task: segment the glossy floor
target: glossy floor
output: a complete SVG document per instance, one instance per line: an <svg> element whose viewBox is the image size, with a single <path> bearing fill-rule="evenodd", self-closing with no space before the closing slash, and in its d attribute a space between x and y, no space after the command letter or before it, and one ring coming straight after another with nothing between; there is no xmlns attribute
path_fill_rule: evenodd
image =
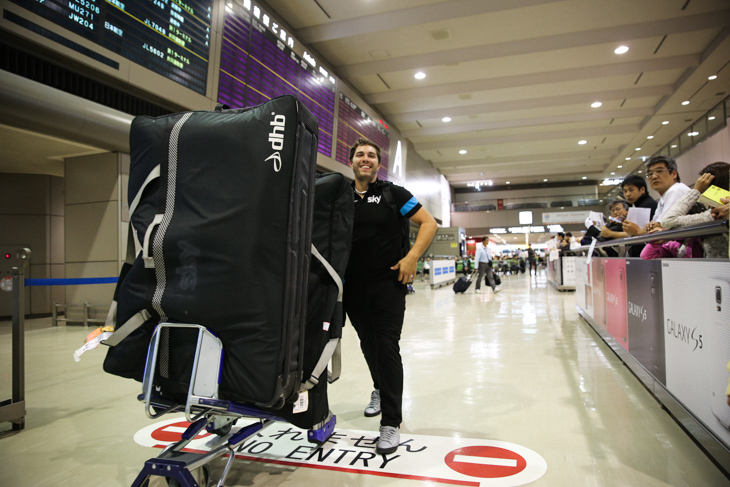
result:
<svg viewBox="0 0 730 487"><path fill-rule="evenodd" d="M504 276L500 293L494 295L489 288L477 295L472 287L465 295L455 295L449 286L434 290L419 282L409 297L401 347L405 366L404 433L442 438L471 438L503 441L521 445L541 455L547 464L547 472L530 486L724 486L730 483L576 313L573 293L553 290L542 273L538 276ZM77 364L71 356L88 331L71 325L48 329L46 320L29 320L26 336L27 424L25 431L0 438L0 486L128 486L146 461L159 452L134 443L133 434L151 423L136 400L139 384L102 373L103 350L88 352ZM236 460L226 486L292 485L323 486L395 486L444 485L417 480L268 464ZM378 419L361 415L372 388L352 327L345 328L342 378L330 388L331 407L338 417L338 429L377 431ZM9 363L8 323L0 324L0 363ZM214 465L214 473L221 471L222 460ZM482 486L496 485L482 479Z"/></svg>

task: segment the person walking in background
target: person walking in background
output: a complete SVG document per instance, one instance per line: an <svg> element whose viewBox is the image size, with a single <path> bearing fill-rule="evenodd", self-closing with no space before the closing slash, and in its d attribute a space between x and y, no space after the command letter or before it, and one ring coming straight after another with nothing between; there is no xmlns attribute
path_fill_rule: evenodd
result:
<svg viewBox="0 0 730 487"><path fill-rule="evenodd" d="M487 246L488 241L487 237L482 237L482 246L477 248L476 253L476 258L478 269L478 275L475 290L476 293L481 293L481 283L482 277L486 275L485 284L487 281L494 293L498 293L500 291L496 289L492 266L492 258L491 251Z"/></svg>

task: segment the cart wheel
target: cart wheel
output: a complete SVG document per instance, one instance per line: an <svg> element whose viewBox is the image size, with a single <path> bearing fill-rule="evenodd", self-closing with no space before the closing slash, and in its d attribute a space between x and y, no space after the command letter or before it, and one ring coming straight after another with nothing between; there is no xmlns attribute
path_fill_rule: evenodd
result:
<svg viewBox="0 0 730 487"><path fill-rule="evenodd" d="M232 429L233 423L227 423L227 424L219 428L214 429L210 431L212 433L218 436L225 436L230 433L231 429Z"/></svg>

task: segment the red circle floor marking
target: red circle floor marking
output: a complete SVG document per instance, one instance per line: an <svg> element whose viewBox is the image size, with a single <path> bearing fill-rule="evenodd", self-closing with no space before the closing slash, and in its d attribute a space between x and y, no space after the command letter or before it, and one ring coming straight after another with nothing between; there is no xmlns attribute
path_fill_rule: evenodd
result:
<svg viewBox="0 0 730 487"><path fill-rule="evenodd" d="M522 456L515 452L504 448L489 446L470 446L455 450L446 455L444 460L447 466L457 472L468 476L482 478L502 478L518 474L526 468L527 462Z"/></svg>
<svg viewBox="0 0 730 487"><path fill-rule="evenodd" d="M150 435L154 440L162 442L173 443L179 441L182 437L182 432L186 430L190 423L184 420L178 422L164 425L154 430ZM203 431L195 438L197 439L205 437L211 434Z"/></svg>

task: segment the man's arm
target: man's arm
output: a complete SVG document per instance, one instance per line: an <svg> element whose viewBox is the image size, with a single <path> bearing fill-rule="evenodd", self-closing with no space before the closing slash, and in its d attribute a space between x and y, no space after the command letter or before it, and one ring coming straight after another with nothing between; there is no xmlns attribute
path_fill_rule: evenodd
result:
<svg viewBox="0 0 730 487"><path fill-rule="evenodd" d="M412 281L416 273L417 264L417 260L428 247L435 236L438 226L437 222L425 208L421 207L410 219L413 222L420 225L415 242L406 256L398 262L395 266L391 267L392 270L399 270L399 281L404 284Z"/></svg>
<svg viewBox="0 0 730 487"><path fill-rule="evenodd" d="M607 226L603 226L601 230L601 235L602 237L612 239L625 238L629 235L625 232L621 232L610 230Z"/></svg>

